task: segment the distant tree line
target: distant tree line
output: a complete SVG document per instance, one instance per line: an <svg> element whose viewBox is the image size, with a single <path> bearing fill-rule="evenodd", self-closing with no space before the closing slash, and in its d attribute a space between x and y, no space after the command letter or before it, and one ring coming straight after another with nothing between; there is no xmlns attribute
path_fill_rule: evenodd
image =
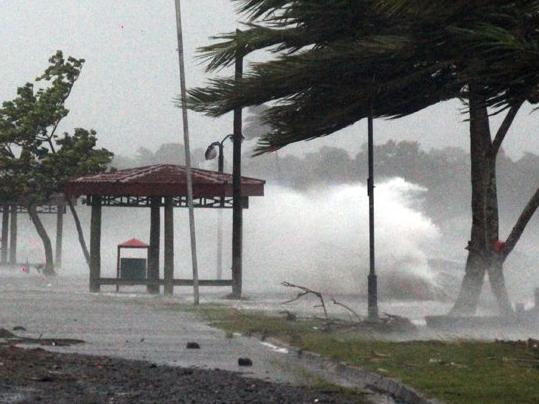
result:
<svg viewBox="0 0 539 404"><path fill-rule="evenodd" d="M417 141L391 141L375 146L375 171L377 183L389 178L400 177L409 182L420 185L426 189L421 209L436 222L440 223L456 217L469 215L471 187L468 181L461 180L470 176L470 161L469 154L461 148L449 147L427 151L422 149ZM271 153L252 158L246 154L243 161L243 175L265 179L270 184L275 184L298 190L304 190L342 184L365 183L367 176L367 152L365 144L358 154L352 155L342 148L324 146L317 151L300 156ZM523 205L522 195L528 195L533 192L537 184L534 176L530 174L539 172L539 155L527 152L517 160L512 159L502 151L497 161L499 174L500 202L505 206L514 206L517 212ZM154 152L146 148L140 148L133 157L115 156L112 165L117 168L124 168L154 164L183 164L184 156L183 146L179 144L163 144ZM204 160L203 149L195 149L193 153L193 167L208 167ZM225 171L231 171L230 159L225 159Z"/></svg>
<svg viewBox="0 0 539 404"><path fill-rule="evenodd" d="M426 188L422 210L435 221L439 223L452 218L470 214L470 204L471 186L469 182L461 180L470 176L470 161L469 154L461 148L449 147L427 151L423 150L418 142L403 141L397 142L391 140L382 145L374 146L376 182L399 176L409 182L420 185ZM317 153L309 153L302 157L287 155L279 157L274 153L245 160L244 174L264 178L271 183L278 183L297 189L304 189L339 184L366 182L367 175L367 150L365 144L358 154L352 156L343 149L335 147L322 147ZM537 187L537 180L533 174L539 172L539 156L532 153L526 153L517 160L513 160L502 151L497 161L499 194L500 203L515 208L503 214L517 214L526 202L522 200L522 195L531 195ZM515 217L504 217L503 219L515 219Z"/></svg>
<svg viewBox="0 0 539 404"><path fill-rule="evenodd" d="M122 169L157 164L178 164L183 165L185 162L185 150L183 145L178 143L164 143L154 152L145 147L139 147L135 155L131 156L115 155L111 165L117 169ZM196 149L192 151L192 163L193 167L200 168L204 160L204 150L200 149Z"/></svg>

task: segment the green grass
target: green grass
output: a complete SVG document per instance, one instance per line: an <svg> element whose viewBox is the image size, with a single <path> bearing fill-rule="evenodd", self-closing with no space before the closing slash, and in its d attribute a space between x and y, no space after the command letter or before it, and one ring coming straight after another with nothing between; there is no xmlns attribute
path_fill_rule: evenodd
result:
<svg viewBox="0 0 539 404"><path fill-rule="evenodd" d="M453 403L539 403L539 352L528 349L526 343L488 342L463 340L454 342L434 341L393 342L385 340L375 340L353 332L336 331L328 332L320 331L320 320L305 320L291 321L258 313L239 311L221 306L209 305L193 310L212 324L229 332L239 332L243 334L255 333L274 337L295 346L372 370L388 376L397 378L429 396Z"/></svg>

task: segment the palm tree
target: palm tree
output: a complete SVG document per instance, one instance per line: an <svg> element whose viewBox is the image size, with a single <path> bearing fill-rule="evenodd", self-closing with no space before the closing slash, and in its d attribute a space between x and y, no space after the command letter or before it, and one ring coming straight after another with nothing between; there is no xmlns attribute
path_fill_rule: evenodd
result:
<svg viewBox="0 0 539 404"><path fill-rule="evenodd" d="M539 189L530 200L505 242L500 242L496 180L496 156L523 102L538 102L539 66L539 0L508 1L374 0L235 0L248 20L245 31L218 36L219 42L200 49L210 72L231 65L236 57L263 49L274 54L269 61L254 64L241 81L228 78L212 79L207 87L191 89L189 107L215 117L237 108L270 103L271 107L264 113L263 119L273 130L260 138L256 154L273 151L295 142L329 135L366 117L371 110L377 118L397 118L408 115L445 100L459 98L467 105L466 114L470 123L472 206L473 219L465 275L460 293L452 314L469 314L475 311L486 272L502 314L512 314L512 309L504 282L503 263L520 238L526 225L539 205ZM494 134L490 129L490 113L505 113L505 120Z"/></svg>

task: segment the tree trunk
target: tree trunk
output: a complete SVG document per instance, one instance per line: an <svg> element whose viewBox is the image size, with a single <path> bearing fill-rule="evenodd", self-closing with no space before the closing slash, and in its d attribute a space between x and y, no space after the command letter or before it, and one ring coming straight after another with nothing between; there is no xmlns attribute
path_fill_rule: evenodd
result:
<svg viewBox="0 0 539 404"><path fill-rule="evenodd" d="M2 225L1 256L1 264L6 265L8 261L8 256L9 244L8 246L9 238L9 204L4 204L2 208Z"/></svg>
<svg viewBox="0 0 539 404"><path fill-rule="evenodd" d="M498 304L499 310L501 315L506 317L514 315L514 314L507 290L503 270L503 261L500 259L495 259L491 264L489 268L489 280L491 287L493 293L496 298Z"/></svg>
<svg viewBox="0 0 539 404"><path fill-rule="evenodd" d="M84 234L81 224L80 219L71 199L69 197L65 197L73 217L76 226L79 242L85 259L88 266L90 265L90 255L85 241Z"/></svg>
<svg viewBox="0 0 539 404"><path fill-rule="evenodd" d="M56 232L55 255L55 263L57 268L60 269L62 265L63 238L63 232L64 222L63 218L65 205L65 202L59 199L57 200L56 225Z"/></svg>
<svg viewBox="0 0 539 404"><path fill-rule="evenodd" d="M9 239L10 237L9 248L9 262L12 266L17 264L17 244L18 238L17 233L18 235L17 215L18 217L17 208L17 204L11 205L10 210L10 232Z"/></svg>
<svg viewBox="0 0 539 404"><path fill-rule="evenodd" d="M473 315L477 308L484 280L486 269L484 259L480 252L475 250L471 250L469 246L468 258L466 264L465 273L457 300L454 305L449 314L454 316Z"/></svg>
<svg viewBox="0 0 539 404"><path fill-rule="evenodd" d="M37 232L41 239L43 243L45 254L45 262L44 275L55 275L54 266L53 255L53 251L52 244L45 228L42 223L40 218L34 205L28 205L27 208L30 217L35 227Z"/></svg>
<svg viewBox="0 0 539 404"><path fill-rule="evenodd" d="M487 150L490 146L490 131L488 113L482 97L474 92L473 86L471 84L469 102L470 126L470 149L472 198L471 202L472 216L471 238L468 244L468 256L464 275L459 295L449 315L469 315L474 314L477 308L485 274L488 267L487 246L487 202L488 166L486 159Z"/></svg>
<svg viewBox="0 0 539 404"><path fill-rule="evenodd" d="M498 304L500 314L504 316L509 316L513 314L512 306L508 294L505 282L503 270L503 259L499 252L495 250L496 243L499 239L499 215L497 194L496 171L496 154L488 153L486 164L488 171L488 181L486 187L486 191L487 244L485 249L485 253L488 257L487 266L491 288Z"/></svg>
<svg viewBox="0 0 539 404"><path fill-rule="evenodd" d="M503 261L498 251L495 251L495 245L499 238L499 215L496 176L496 152L493 148L489 123L488 111L484 99L471 84L470 89L469 107L470 121L470 148L472 195L472 222L471 239L468 245L468 258L460 293L449 315L471 315L476 312L485 275L488 271L490 284L499 306L501 314L508 315L512 313L512 309L505 283L503 271Z"/></svg>

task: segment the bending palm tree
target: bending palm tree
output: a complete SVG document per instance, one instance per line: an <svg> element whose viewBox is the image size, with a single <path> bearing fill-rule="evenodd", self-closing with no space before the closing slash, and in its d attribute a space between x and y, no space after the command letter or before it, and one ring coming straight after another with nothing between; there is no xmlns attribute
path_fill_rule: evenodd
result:
<svg viewBox="0 0 539 404"><path fill-rule="evenodd" d="M242 81L237 82L231 78L213 79L206 88L197 88L190 91L189 107L212 116L219 116L236 108L271 103L263 119L273 130L260 138L256 153L273 151L296 142L329 135L368 116L371 104L374 117L397 118L408 115L445 100L457 98L465 101L470 124L472 203L473 220L464 280L453 314L474 313L486 272L503 314L512 314L503 274L503 263L518 241L539 203L537 196L531 198L505 243L500 243L496 178L496 156L522 103L538 101L539 69L539 2L530 0L512 1L488 1L364 0L360 1L326 0L236 0L240 11L248 16L248 29L241 32L221 35L218 43L201 49L210 71L231 65L236 57L261 49L274 53L271 60L253 65ZM491 133L489 109L506 114L504 122L495 133Z"/></svg>

